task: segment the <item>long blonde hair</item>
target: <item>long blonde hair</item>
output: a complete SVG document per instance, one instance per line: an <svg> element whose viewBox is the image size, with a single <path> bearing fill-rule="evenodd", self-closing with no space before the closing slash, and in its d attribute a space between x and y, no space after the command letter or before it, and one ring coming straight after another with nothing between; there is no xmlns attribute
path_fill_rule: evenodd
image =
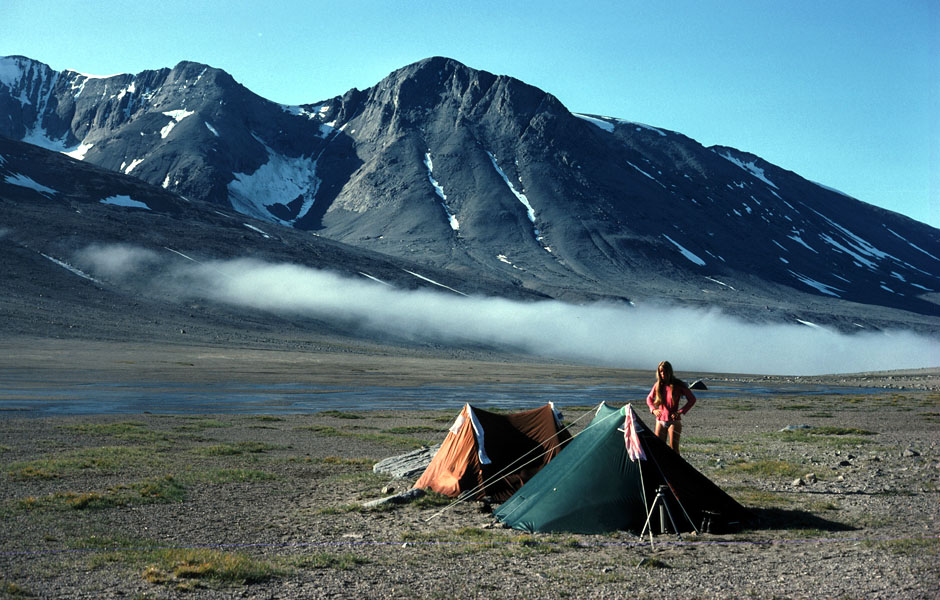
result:
<svg viewBox="0 0 940 600"><path fill-rule="evenodd" d="M665 387L672 387L672 393L675 393L674 386L680 381L675 378L673 368L670 362L666 361L659 362L656 372L656 377L654 403L655 407L661 407L665 402L666 396ZM660 377L660 369L664 370L664 377Z"/></svg>

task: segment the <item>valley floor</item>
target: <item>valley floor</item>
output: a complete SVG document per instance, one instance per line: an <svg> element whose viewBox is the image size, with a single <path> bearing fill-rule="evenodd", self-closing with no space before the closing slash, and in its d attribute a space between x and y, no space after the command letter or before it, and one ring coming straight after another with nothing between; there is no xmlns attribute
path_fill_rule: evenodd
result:
<svg viewBox="0 0 940 600"><path fill-rule="evenodd" d="M413 481L392 481L371 471L376 460L441 440L458 411L325 411L301 415L107 415L24 418L8 413L0 419L0 597L79 598L455 598L664 598L935 598L940 580L940 392L916 389L912 378L903 390L819 397L746 395L728 399L703 397L684 422L683 456L751 511L757 520L747 529L724 535L657 536L654 546L626 531L606 535L528 534L503 528L475 502L454 505L435 497L387 509L364 509L361 503L383 496L383 488L406 489ZM257 379L307 376L351 384L405 372L413 384L444 373L456 382L537 380L579 385L649 379L650 373L493 361L438 362L420 357L373 356L366 360L335 356L310 368L313 355L185 348L139 350L88 345L88 356L56 362L54 342L0 359L4 373L36 374L42 367L76 385L105 370L137 376ZM595 402L587 396L582 406L563 407L569 423L588 413ZM789 425L810 425L814 429L782 432ZM927 388L933 373L914 373Z"/></svg>

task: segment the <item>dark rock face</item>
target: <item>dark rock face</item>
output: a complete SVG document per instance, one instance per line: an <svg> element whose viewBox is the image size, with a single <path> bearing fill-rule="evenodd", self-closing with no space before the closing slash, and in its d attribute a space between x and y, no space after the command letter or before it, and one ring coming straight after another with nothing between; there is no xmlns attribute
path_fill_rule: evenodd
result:
<svg viewBox="0 0 940 600"><path fill-rule="evenodd" d="M618 302L660 299L695 306L717 306L753 320L792 320L797 312L839 328L880 327L910 318L933 329L940 314L940 230L832 191L743 151L719 146L707 148L678 133L608 117L573 114L552 95L510 77L475 70L447 58L431 58L397 70L371 88L303 106L285 107L258 97L220 70L187 61L169 69L95 79L70 71L58 73L28 58L0 58L0 135L64 151L91 164L129 175L188 198L369 250L438 268L462 278L504 282L511 288L573 301L604 299Z"/></svg>

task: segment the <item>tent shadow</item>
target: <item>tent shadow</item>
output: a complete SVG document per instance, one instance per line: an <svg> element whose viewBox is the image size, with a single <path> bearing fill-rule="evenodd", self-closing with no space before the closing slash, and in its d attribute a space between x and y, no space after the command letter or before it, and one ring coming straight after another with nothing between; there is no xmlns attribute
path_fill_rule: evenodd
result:
<svg viewBox="0 0 940 600"><path fill-rule="evenodd" d="M748 507L749 517L748 528L758 530L785 529L797 529L825 531L829 532L852 531L860 529L858 527L823 518L808 511L776 508L758 508Z"/></svg>

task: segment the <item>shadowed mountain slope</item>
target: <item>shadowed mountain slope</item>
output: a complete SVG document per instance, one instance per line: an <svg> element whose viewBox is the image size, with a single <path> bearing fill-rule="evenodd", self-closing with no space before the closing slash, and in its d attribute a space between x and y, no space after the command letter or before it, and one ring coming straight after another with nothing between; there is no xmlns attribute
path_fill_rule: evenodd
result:
<svg viewBox="0 0 940 600"><path fill-rule="evenodd" d="M904 325L935 330L940 316L940 230L841 194L740 150L719 146L707 148L679 133L609 117L573 114L552 95L513 78L473 69L447 58L431 58L397 70L371 88L302 106L279 106L252 93L222 71L194 63L132 75L94 78L71 71L56 72L30 59L7 56L0 64L0 134L68 154L215 207L436 269L462 281L502 282L503 288L572 301L648 302L659 299L691 306L713 306L754 321L805 319L846 330Z"/></svg>

